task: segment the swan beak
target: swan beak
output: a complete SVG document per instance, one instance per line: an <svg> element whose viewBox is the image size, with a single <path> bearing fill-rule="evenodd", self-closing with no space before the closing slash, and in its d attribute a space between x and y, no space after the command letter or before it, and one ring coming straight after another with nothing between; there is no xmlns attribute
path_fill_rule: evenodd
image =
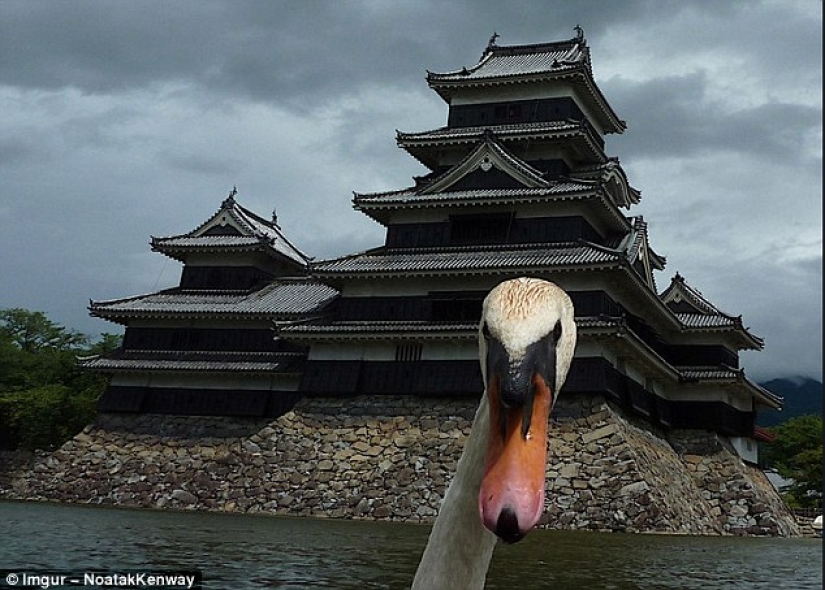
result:
<svg viewBox="0 0 825 590"><path fill-rule="evenodd" d="M526 401L520 405L508 403L513 394L505 374L503 382L501 371L490 374L487 390L490 419L490 430L484 473L479 496L479 510L484 526L504 541L510 543L519 542L537 523L544 509L548 421L553 402L553 393L542 370L537 367L527 383L523 384L522 398Z"/></svg>

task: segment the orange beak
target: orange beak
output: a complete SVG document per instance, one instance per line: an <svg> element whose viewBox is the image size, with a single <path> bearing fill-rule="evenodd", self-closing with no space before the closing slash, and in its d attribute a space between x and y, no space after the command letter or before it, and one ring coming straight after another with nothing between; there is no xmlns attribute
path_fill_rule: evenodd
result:
<svg viewBox="0 0 825 590"><path fill-rule="evenodd" d="M548 424L549 414L553 404L553 393L541 374L535 372L530 381L533 392L533 404L517 407L509 407L501 401L501 383L498 375L492 375L487 390L490 419L490 431L483 478L479 496L479 509L484 526L506 542L514 543L524 537L538 522L544 507Z"/></svg>

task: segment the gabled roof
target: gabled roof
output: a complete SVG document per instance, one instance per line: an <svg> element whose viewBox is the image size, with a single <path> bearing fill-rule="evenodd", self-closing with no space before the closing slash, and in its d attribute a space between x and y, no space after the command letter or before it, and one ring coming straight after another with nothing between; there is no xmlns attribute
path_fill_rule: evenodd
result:
<svg viewBox="0 0 825 590"><path fill-rule="evenodd" d="M628 184L623 170L616 159L606 160L603 164L587 166L571 171L569 178L546 178L545 174L511 152L492 129L481 129L476 144L460 162L438 175L433 173L417 180L416 186L394 191L368 194L354 193L353 205L383 224L389 221L386 210L432 206L466 206L591 199L602 200L611 225L620 228L629 228L626 218L618 209L639 202L640 194ZM454 188L464 178L471 174L483 174L496 168L523 186L522 187L474 188Z"/></svg>
<svg viewBox="0 0 825 590"><path fill-rule="evenodd" d="M537 170L508 151L498 140L491 130L486 130L480 143L463 160L435 179L421 190L421 194L431 194L446 190L473 171L478 170L488 172L494 168L500 170L527 188L547 187L551 184L545 179L541 171Z"/></svg>
<svg viewBox="0 0 825 590"><path fill-rule="evenodd" d="M134 318L152 318L171 317L180 318L213 317L228 319L294 319L319 312L338 295L338 291L329 286L310 279L281 279L253 292L221 291L185 291L177 288L134 297L107 301L91 302L89 308L91 315L123 324Z"/></svg>
<svg viewBox="0 0 825 590"><path fill-rule="evenodd" d="M285 236L273 215L273 220L267 220L238 204L233 196L237 193L233 190L216 213L196 228L186 234L164 237L151 237L151 248L179 260L185 260L186 253L194 251L247 250L258 250L282 256L302 267L306 267L310 259L293 245Z"/></svg>
<svg viewBox="0 0 825 590"><path fill-rule="evenodd" d="M491 130L485 130L482 141L460 162L422 188L420 194L432 194L446 190L473 171L479 170L487 172L495 168L503 172L527 188L549 187L550 183L543 177L543 173L537 170L508 151L497 139Z"/></svg>
<svg viewBox="0 0 825 590"><path fill-rule="evenodd" d="M660 298L674 313L686 331L730 331L740 334L743 339L743 347L758 350L763 349L764 341L760 338L750 333L748 329L743 325L742 316L733 316L722 311L705 298L700 291L689 285L678 272L672 279L667 289L661 293Z"/></svg>
<svg viewBox="0 0 825 590"><path fill-rule="evenodd" d="M612 247L595 244L590 244L595 248L615 254L623 259L635 270L642 280L652 292L656 293L655 279L653 275L653 270L663 270L667 259L655 253L650 247L648 238L647 225L642 216L630 217L631 229L618 244Z"/></svg>
<svg viewBox="0 0 825 590"><path fill-rule="evenodd" d="M607 191L617 206L629 209L632 205L637 204L641 201L641 193L630 185L625 172L617 158L609 158L605 163L579 167L571 171L570 175L573 180L587 180L597 182Z"/></svg>
<svg viewBox="0 0 825 590"><path fill-rule="evenodd" d="M493 37L476 65L444 73L427 72L427 83L448 103L457 89L472 87L506 85L561 80L567 80L580 90L582 99L586 101L597 116L606 133L620 133L627 127L609 105L593 79L589 49L582 30L577 27L577 36L565 41L526 45L500 46L496 44L497 34Z"/></svg>

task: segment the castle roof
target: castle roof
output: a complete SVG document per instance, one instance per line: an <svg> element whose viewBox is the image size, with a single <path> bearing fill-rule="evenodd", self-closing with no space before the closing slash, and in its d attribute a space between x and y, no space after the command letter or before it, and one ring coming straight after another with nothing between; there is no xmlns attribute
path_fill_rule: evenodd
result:
<svg viewBox="0 0 825 590"><path fill-rule="evenodd" d="M783 398L758 385L746 377L744 369L721 366L692 366L688 367L679 367L681 381L685 383L700 383L704 385L711 383L715 385L732 386L736 389L747 392L760 404L772 409L781 409L783 402Z"/></svg>
<svg viewBox="0 0 825 590"><path fill-rule="evenodd" d="M569 242L549 245L537 244L493 246L469 246L401 249L381 248L363 253L326 261L321 261L313 265L313 271L320 277L349 276L361 276L414 275L495 273L519 271L565 270L580 267L602 267L619 265L623 257L622 253L583 242Z"/></svg>
<svg viewBox="0 0 825 590"><path fill-rule="evenodd" d="M261 217L237 203L234 191L223 201L219 210L212 216L196 228L188 233L165 237L151 237L152 249L163 253L173 258L184 261L188 253L199 251L261 251L282 256L302 267L306 267L310 258L299 250L287 239L275 218L268 220Z"/></svg>
<svg viewBox="0 0 825 590"><path fill-rule="evenodd" d="M406 132L396 131L396 143L430 169L435 169L439 164L438 148L446 146L458 146L475 144L491 131L501 142L509 142L531 140L565 141L580 152L589 160L604 162L608 160L603 150L603 141L586 120L578 121L568 121L543 121L526 123L460 127L443 127L422 132Z"/></svg>
<svg viewBox="0 0 825 590"><path fill-rule="evenodd" d="M610 158L599 164L592 164L575 168L565 177L551 177L511 152L496 132L488 128L473 136L475 144L458 163L439 173L433 173L417 180L416 186L400 190L368 194L354 193L354 206L383 223L390 222L387 211L426 206L468 206L498 204L521 204L539 202L601 198L602 209L607 208L608 224L620 231L629 227L625 217L617 208L628 208L641 200L641 194L629 184L625 173L617 159ZM461 188L460 181L469 176L494 169L508 176L520 187Z"/></svg>
<svg viewBox="0 0 825 590"><path fill-rule="evenodd" d="M402 334L408 337L436 339L450 338L474 340L478 338L479 322L437 321L381 320L338 321L325 318L318 321L288 325L280 329L280 334L292 340L300 341L304 338L309 338L313 341L328 339L383 339L389 337L397 337ZM579 329L617 327L615 319L603 317L576 317L575 321Z"/></svg>
<svg viewBox="0 0 825 590"><path fill-rule="evenodd" d="M507 149L502 144L491 130L487 129L482 135L481 141L458 163L445 172L435 177L421 189L422 193L429 194L439 192L448 188L472 171L479 169L486 171L496 168L504 171L511 177L524 186L532 188L549 186L549 181L545 179L543 173L516 156Z"/></svg>
<svg viewBox="0 0 825 590"><path fill-rule="evenodd" d="M427 72L427 83L449 104L457 90L474 87L511 85L565 79L580 91L580 95L597 115L606 133L621 133L627 126L615 113L594 81L591 66L590 51L581 29L577 27L577 36L569 40L547 43L523 45L498 46L495 34L476 65L442 73Z"/></svg>
<svg viewBox="0 0 825 590"><path fill-rule="evenodd" d="M90 315L121 323L125 323L134 318L149 317L216 317L254 319L293 319L318 312L337 296L338 291L327 285L308 279L279 279L258 290L248 292L226 291L192 291L175 288L145 295L106 301L90 302Z"/></svg>
<svg viewBox="0 0 825 590"><path fill-rule="evenodd" d="M318 322L304 323L288 325L280 329L280 334L292 340L299 341L303 338L309 337L313 340L324 339L368 339L392 337L397 339L400 334L408 336L413 335L418 338L477 338L478 326L477 322L394 321L328 321L322 320Z"/></svg>
<svg viewBox="0 0 825 590"><path fill-rule="evenodd" d="M525 188L490 188L459 190L448 190L436 193L423 193L418 186L400 190L367 194L354 194L353 203L355 208L362 211L377 221L386 224L392 220L392 211L434 207L463 208L476 211L479 206L510 205L570 201L593 201L596 206L590 209L591 213L602 217L609 226L619 231L627 231L630 227L625 216L621 213L610 195L596 184L572 179L563 179L555 181L550 181L546 187Z"/></svg>
<svg viewBox="0 0 825 590"><path fill-rule="evenodd" d="M306 355L302 352L242 352L220 351L181 351L129 350L119 349L105 355L80 358L79 363L82 368L106 373L151 371L156 372L221 372L298 374L302 370Z"/></svg>
<svg viewBox="0 0 825 590"><path fill-rule="evenodd" d="M697 332L706 331L710 332L714 331L729 332L741 336L741 347L757 350L761 350L764 346L763 339L753 334L743 325L742 316L734 316L722 311L703 296L699 290L689 285L678 272L672 279L670 285L661 293L660 298L674 313L686 331Z"/></svg>

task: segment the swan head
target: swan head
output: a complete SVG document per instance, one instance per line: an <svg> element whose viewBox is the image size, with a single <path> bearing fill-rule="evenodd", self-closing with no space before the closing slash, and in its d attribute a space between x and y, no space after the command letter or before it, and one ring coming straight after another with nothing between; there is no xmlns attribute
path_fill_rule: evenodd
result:
<svg viewBox="0 0 825 590"><path fill-rule="evenodd" d="M479 334L480 357L489 414L489 428L483 478L479 495L479 509L483 525L506 542L517 542L538 522L544 506L547 434L550 411L567 374L573 355L576 339L573 305L568 295L555 284L536 278L520 278L499 283L484 299Z"/></svg>

